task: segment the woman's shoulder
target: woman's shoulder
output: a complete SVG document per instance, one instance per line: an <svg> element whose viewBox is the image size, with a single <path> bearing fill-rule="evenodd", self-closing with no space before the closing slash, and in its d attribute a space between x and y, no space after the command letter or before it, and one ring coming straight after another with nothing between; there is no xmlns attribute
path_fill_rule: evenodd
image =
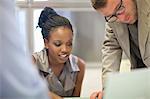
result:
<svg viewBox="0 0 150 99"><path fill-rule="evenodd" d="M46 49L41 50L40 52L36 52L32 54L32 56L34 59L36 64L41 64L39 65L47 66L48 64L48 59Z"/></svg>
<svg viewBox="0 0 150 99"><path fill-rule="evenodd" d="M38 52L34 52L32 55L36 60L39 59L44 59L45 56L47 56L46 49L44 49Z"/></svg>
<svg viewBox="0 0 150 99"><path fill-rule="evenodd" d="M33 58L34 58L34 62L38 67L39 69L43 71L47 71L48 70L48 66L49 66L47 54L46 49L41 50L40 52L36 52L32 54Z"/></svg>

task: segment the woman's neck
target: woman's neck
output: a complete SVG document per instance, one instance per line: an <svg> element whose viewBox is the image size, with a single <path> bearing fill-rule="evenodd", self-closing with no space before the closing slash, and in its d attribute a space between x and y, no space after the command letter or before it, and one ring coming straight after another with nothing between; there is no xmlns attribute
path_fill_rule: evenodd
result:
<svg viewBox="0 0 150 99"><path fill-rule="evenodd" d="M49 68L51 68L51 69L57 77L60 75L63 69L65 64L63 63L57 63L54 61L52 61L49 57Z"/></svg>

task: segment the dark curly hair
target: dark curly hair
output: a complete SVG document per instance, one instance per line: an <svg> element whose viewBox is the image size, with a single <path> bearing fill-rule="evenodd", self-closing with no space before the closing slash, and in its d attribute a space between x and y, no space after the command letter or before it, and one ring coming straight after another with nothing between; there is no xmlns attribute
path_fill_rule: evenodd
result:
<svg viewBox="0 0 150 99"><path fill-rule="evenodd" d="M49 7L45 7L42 11L39 18L38 26L42 29L41 32L44 39L46 38L47 39L49 35L49 33L50 33L56 28L60 27L61 26L65 26L69 28L73 32L72 26L69 20L66 18L57 14L54 9L53 9Z"/></svg>

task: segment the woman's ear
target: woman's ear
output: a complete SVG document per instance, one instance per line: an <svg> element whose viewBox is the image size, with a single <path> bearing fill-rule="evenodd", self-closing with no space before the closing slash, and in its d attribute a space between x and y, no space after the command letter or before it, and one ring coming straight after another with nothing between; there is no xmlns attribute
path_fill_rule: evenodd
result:
<svg viewBox="0 0 150 99"><path fill-rule="evenodd" d="M44 38L44 44L46 49L48 49L48 40Z"/></svg>

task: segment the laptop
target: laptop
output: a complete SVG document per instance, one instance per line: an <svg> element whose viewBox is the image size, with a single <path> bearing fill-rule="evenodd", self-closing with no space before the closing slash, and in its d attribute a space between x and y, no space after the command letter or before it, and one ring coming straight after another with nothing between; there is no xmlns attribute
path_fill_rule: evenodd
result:
<svg viewBox="0 0 150 99"><path fill-rule="evenodd" d="M106 87L104 92L104 96L103 99L150 99L150 69L143 69L141 70L135 70L131 72L121 73L114 73L109 75L106 83Z"/></svg>

